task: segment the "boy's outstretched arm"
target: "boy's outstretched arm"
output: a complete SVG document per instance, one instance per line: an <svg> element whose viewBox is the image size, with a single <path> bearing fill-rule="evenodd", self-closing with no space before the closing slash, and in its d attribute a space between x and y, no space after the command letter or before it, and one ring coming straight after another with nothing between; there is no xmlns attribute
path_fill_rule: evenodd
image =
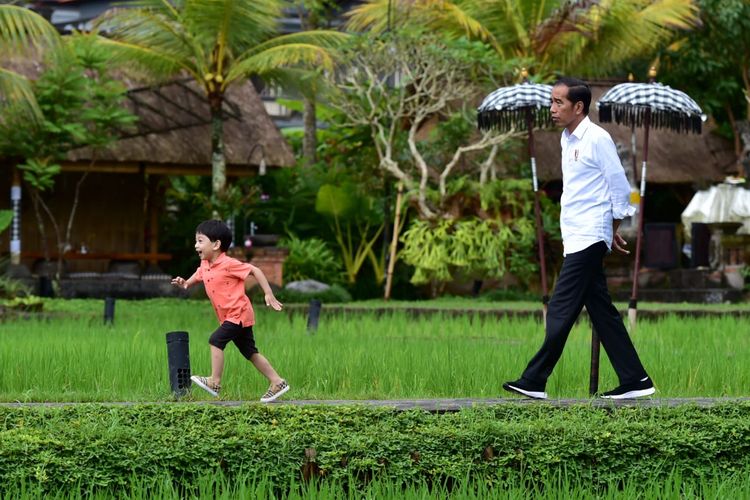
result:
<svg viewBox="0 0 750 500"><path fill-rule="evenodd" d="M181 288L186 289L195 284L196 281L193 276L186 280L179 276L172 279L171 284Z"/></svg>
<svg viewBox="0 0 750 500"><path fill-rule="evenodd" d="M253 265L250 265L251 269L249 276L252 275L256 280L265 294L265 301L266 305L273 308L275 311L280 311L284 305L278 301L274 295L271 289L268 281L261 269Z"/></svg>

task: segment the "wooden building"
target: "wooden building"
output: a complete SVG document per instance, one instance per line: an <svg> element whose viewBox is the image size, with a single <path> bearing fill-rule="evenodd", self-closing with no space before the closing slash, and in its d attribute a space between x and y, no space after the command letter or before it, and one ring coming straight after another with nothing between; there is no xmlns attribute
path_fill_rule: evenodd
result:
<svg viewBox="0 0 750 500"><path fill-rule="evenodd" d="M80 195L71 237L72 248L64 255L68 272L107 272L114 262L137 262L142 270L172 256L160 253L158 219L164 208L164 186L170 176L195 175L211 175L210 117L208 104L201 90L191 80L176 80L157 86L142 86L135 82L128 82L127 107L140 118L134 130L123 133L122 138L108 149L95 153L87 149L73 150L64 162L53 191L44 197L60 224L65 224L73 202L76 186L80 181ZM264 169L294 165L294 155L266 111L251 82L229 88L225 105L224 136L228 184L234 178L262 173ZM43 247L30 197L23 192L21 207L21 262L32 270L38 267L43 255ZM6 160L4 167L6 174L0 177L0 192L7 193L20 176ZM10 243L10 230L0 234L0 246L4 254ZM11 199L4 197L0 200L0 208L11 208ZM55 237L50 235L48 243L54 257Z"/></svg>

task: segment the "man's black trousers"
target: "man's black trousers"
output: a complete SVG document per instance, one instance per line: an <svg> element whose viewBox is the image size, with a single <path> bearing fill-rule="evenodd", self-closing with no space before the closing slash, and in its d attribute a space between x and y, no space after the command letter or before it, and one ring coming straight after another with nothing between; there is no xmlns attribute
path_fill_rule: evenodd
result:
<svg viewBox="0 0 750 500"><path fill-rule="evenodd" d="M626 384L638 381L647 376L622 320L609 295L603 267L603 259L607 252L607 245L601 241L581 251L567 255L564 259L561 271L548 307L546 322L546 335L543 345L529 363L523 374L522 378L538 386L544 387L562 353L570 331L584 305L621 384Z"/></svg>

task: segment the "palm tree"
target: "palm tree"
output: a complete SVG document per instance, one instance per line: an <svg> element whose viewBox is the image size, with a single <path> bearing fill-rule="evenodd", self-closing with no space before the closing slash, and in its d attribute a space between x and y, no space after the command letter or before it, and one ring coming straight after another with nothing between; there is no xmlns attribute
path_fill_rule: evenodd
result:
<svg viewBox="0 0 750 500"><path fill-rule="evenodd" d="M555 70L588 76L601 75L628 59L652 50L672 36L675 29L689 29L697 21L698 9L692 0L612 0L608 2L589 0L566 1L509 0L370 0L351 12L349 27L354 30L369 29L379 31L386 29L387 18L420 24L436 29L442 29L454 35L482 39L491 45L503 60L516 59L532 65L535 74L549 77Z"/></svg>
<svg viewBox="0 0 750 500"><path fill-rule="evenodd" d="M135 3L135 8L116 9L104 15L97 25L108 36L101 41L110 46L117 57L136 64L160 77L170 77L182 72L192 77L205 92L211 112L212 134L212 187L214 195L221 195L226 185L222 106L227 89L233 84L246 81L250 76L257 75L267 80L283 81L284 69L305 66L331 68L333 64L330 49L341 43L347 36L338 32L320 30L277 36L275 27L282 13L280 0L142 0Z"/></svg>
<svg viewBox="0 0 750 500"><path fill-rule="evenodd" d="M13 5L0 5L0 44L12 50L21 50L31 48L40 48L47 46L59 44L60 36L53 26L44 18L31 10ZM41 116L30 83L24 76L5 68L0 67L0 107L11 105L17 105L32 116L37 118Z"/></svg>

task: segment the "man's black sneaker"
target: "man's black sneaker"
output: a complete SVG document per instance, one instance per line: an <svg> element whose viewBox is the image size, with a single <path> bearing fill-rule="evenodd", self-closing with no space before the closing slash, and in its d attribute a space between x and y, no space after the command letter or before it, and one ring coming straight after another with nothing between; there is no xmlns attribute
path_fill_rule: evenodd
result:
<svg viewBox="0 0 750 500"><path fill-rule="evenodd" d="M508 391L516 393L534 399L547 399L547 394L544 390L544 387L534 385L522 379L516 380L518 381L507 382L503 384L503 388Z"/></svg>
<svg viewBox="0 0 750 500"><path fill-rule="evenodd" d="M611 391L606 392L601 395L601 398L610 399L630 399L652 395L656 392L653 384L649 377L645 378L636 382L622 385Z"/></svg>

